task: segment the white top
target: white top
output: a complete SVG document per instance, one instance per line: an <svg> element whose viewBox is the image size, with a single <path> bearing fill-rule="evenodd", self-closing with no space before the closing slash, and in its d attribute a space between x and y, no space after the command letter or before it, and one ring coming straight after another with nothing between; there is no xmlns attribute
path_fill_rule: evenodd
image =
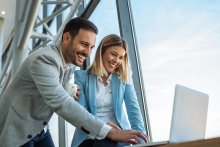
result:
<svg viewBox="0 0 220 147"><path fill-rule="evenodd" d="M112 100L112 82L111 77L112 79L112 73L108 78L106 82L107 82L107 85L105 86L101 77L99 76L97 76L96 86L96 99L97 113L97 117L101 119L102 120L107 123L107 122L111 122L117 125L118 125L115 115Z"/></svg>

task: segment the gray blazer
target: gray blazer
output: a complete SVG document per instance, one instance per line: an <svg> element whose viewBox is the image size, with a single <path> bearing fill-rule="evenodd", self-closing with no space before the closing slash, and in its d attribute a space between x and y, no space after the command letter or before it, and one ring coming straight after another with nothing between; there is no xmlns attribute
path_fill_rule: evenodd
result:
<svg viewBox="0 0 220 147"><path fill-rule="evenodd" d="M0 98L0 147L5 147L20 146L27 142L39 133L49 121L54 112L85 133L91 138L95 138L101 128L104 124L104 122L98 119L89 113L71 97L68 94L63 87L66 82L68 82L73 72L73 69L64 72L63 65L63 59L62 61L60 46L56 44L38 50L30 54L19 69L11 82Z"/></svg>

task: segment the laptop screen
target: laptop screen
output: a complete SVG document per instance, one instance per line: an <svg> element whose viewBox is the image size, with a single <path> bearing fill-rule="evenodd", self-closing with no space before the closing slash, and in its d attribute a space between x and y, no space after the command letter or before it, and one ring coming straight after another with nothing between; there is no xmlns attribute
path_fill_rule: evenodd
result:
<svg viewBox="0 0 220 147"><path fill-rule="evenodd" d="M175 90L174 100L173 107L173 111L171 125L169 142L171 143L175 143L192 141L196 140L205 139L206 125L207 120L208 104L209 96L206 94L200 92L180 85L176 85Z"/></svg>

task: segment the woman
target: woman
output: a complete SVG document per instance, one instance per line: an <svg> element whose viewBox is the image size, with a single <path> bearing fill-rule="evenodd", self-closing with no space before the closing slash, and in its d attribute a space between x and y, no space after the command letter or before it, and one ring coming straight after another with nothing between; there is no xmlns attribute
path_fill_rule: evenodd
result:
<svg viewBox="0 0 220 147"><path fill-rule="evenodd" d="M120 37L116 35L112 34L107 36L103 38L98 47L93 64L86 70L81 70L75 71L75 82L80 88L80 93L78 101L84 107L91 113L104 121L109 125L115 128L126 130L131 129L140 131L145 133L145 130L142 117L137 100L136 94L132 83L128 55L128 46L126 42ZM116 142L108 139L98 140L97 139L93 140L89 138L84 133L77 129L76 130L72 142L72 147L94 147L101 146L110 147L110 146L121 147L129 144ZM125 104L127 112L127 117L123 107L123 103ZM144 142L143 140L140 141Z"/></svg>

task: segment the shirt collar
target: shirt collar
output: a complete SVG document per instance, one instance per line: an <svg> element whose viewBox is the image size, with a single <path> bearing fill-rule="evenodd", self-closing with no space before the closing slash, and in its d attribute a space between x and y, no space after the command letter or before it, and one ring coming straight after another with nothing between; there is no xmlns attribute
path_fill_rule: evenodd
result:
<svg viewBox="0 0 220 147"><path fill-rule="evenodd" d="M112 74L110 74L106 82L108 83L112 81ZM97 81L101 81L102 82L103 81L100 75L97 75Z"/></svg>

